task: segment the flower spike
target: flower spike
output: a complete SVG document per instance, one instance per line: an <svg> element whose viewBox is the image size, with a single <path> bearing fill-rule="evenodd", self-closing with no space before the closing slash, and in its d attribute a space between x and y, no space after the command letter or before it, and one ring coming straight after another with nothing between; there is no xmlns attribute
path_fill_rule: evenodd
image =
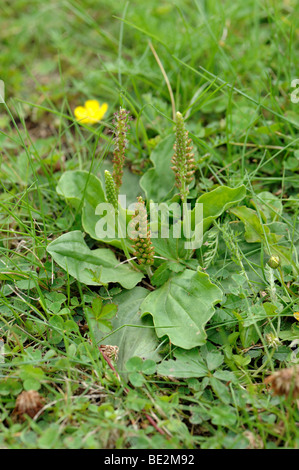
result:
<svg viewBox="0 0 299 470"><path fill-rule="evenodd" d="M154 248L151 241L150 236L150 231L148 230L147 213L142 197L137 197L138 203L132 220L133 226L133 230L132 235L133 243L134 255L137 259L139 264L144 264L148 266L152 265L154 261Z"/></svg>
<svg viewBox="0 0 299 470"><path fill-rule="evenodd" d="M118 200L114 181L111 174L108 170L105 170L105 182L106 196L108 203L112 204L115 210L119 209L118 208Z"/></svg>
<svg viewBox="0 0 299 470"><path fill-rule="evenodd" d="M114 146L113 161L113 173L112 175L115 183L117 194L119 191L119 189L122 183L123 169L124 162L125 158L125 150L128 142L126 138L127 133L128 129L128 122L130 119L129 112L122 108L118 112L114 114L115 118L113 121L115 128Z"/></svg>
<svg viewBox="0 0 299 470"><path fill-rule="evenodd" d="M188 186L194 178L195 167L194 154L191 152L193 148L191 145L192 141L188 136L188 132L185 128L183 116L180 112L176 112L176 141L174 147L175 152L172 158L172 162L173 164L172 169L175 173L176 185L179 189L182 201L186 201L187 196L189 192Z"/></svg>

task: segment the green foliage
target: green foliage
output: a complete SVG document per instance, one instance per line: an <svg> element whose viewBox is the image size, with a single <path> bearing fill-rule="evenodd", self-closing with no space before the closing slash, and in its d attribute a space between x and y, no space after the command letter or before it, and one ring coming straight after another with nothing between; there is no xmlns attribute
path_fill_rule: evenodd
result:
<svg viewBox="0 0 299 470"><path fill-rule="evenodd" d="M74 231L63 235L49 244L47 250L56 262L68 272L68 274L87 285L106 285L110 282L119 282L125 288L130 289L134 287L143 277L142 273L135 271L126 265L120 265L112 251L105 248L99 248L91 251L84 240L83 234L79 231Z"/></svg>
<svg viewBox="0 0 299 470"><path fill-rule="evenodd" d="M93 322L101 331L105 332L109 332L113 327L111 321L115 316L117 312L117 306L114 304L108 304L104 305L100 297L96 297L92 302L91 307L85 307L85 313L90 321L88 322Z"/></svg>
<svg viewBox="0 0 299 470"><path fill-rule="evenodd" d="M153 324L150 317L140 318L139 312L141 303L148 295L148 291L141 287L136 287L129 291L121 293L113 298L113 302L118 305L118 311L117 316L111 320L113 331L103 339L103 335L98 326L94 330L96 341L103 343L101 344L115 345L119 347L119 352L117 364L119 372L125 372L125 365L130 358L136 356L143 358L159 361L160 357L158 351L159 344L155 334Z"/></svg>
<svg viewBox="0 0 299 470"><path fill-rule="evenodd" d="M217 188L200 196L196 202L202 204L203 204L203 230L206 231L211 225L213 221L220 217L222 213L239 202L245 198L246 194L246 189L244 185L237 188L232 188L224 186L220 186ZM192 217L193 221L194 212L193 210Z"/></svg>
<svg viewBox="0 0 299 470"><path fill-rule="evenodd" d="M214 304L222 300L222 292L218 287L211 283L207 274L186 269L183 273L173 276L161 287L150 293L141 305L141 314L144 315L149 313L152 315L158 338L167 335L173 344L186 349L190 349L205 342L206 336L204 327L214 312Z"/></svg>
<svg viewBox="0 0 299 470"><path fill-rule="evenodd" d="M58 194L64 198L73 206L78 210L83 204L83 211L87 206L86 212L90 212L90 207L94 208L101 202L106 202L105 195L100 181L96 176L89 172L76 170L77 171L67 171L62 174L56 189Z"/></svg>
<svg viewBox="0 0 299 470"><path fill-rule="evenodd" d="M291 250L284 246L277 245L277 243L283 236L275 233L271 233L270 229L267 225L262 223L256 212L246 206L242 206L231 209L231 212L239 218L245 224L245 234L244 234L246 241L250 243L259 242L263 242L264 247L266 252L269 256L273 255L277 255L283 264L288 265L293 264ZM295 271L299 269L295 267Z"/></svg>
<svg viewBox="0 0 299 470"><path fill-rule="evenodd" d="M179 190L182 201L186 201L189 191L189 185L194 178L195 167L194 154L190 152L193 150L192 144L192 139L189 138L188 131L186 131L183 117L181 113L177 111L176 116L176 140L174 148L175 153L172 158L172 169L175 173L176 185Z"/></svg>
<svg viewBox="0 0 299 470"><path fill-rule="evenodd" d="M129 373L129 379L132 385L136 387L141 387L146 381L142 374L149 375L153 375L156 369L156 365L155 361L149 359L143 360L139 357L131 357L126 364L126 368Z"/></svg>
<svg viewBox="0 0 299 470"><path fill-rule="evenodd" d="M158 143L158 144L151 154L150 159L153 165L153 168L151 168L144 174L140 180L140 185L146 195L147 201L151 200L155 202L161 202L170 198L173 192L175 181L174 175L172 171L170 171L172 154L173 154L174 136L170 135Z"/></svg>
<svg viewBox="0 0 299 470"><path fill-rule="evenodd" d="M98 240L98 236L96 232L97 225L104 218L97 214L97 208L99 204L107 202L102 186L101 181L95 175L82 171L75 171L73 172L67 172L62 175L58 183L57 188L58 194L64 197L70 204L74 205L77 209L81 208L82 216L82 227L93 239ZM113 217L107 217L107 222L118 236L118 228L117 219L113 214ZM119 237L115 239L110 239L107 237L104 242L119 247L123 247ZM126 221L130 220L130 214L118 204L118 209ZM130 249L130 243L129 240L126 241L128 249ZM116 205L115 196L113 202L114 206Z"/></svg>
<svg viewBox="0 0 299 470"><path fill-rule="evenodd" d="M109 171L105 169L105 180L106 196L107 200L115 209L116 211L118 208L118 202L117 197L115 184L113 179Z"/></svg>
<svg viewBox="0 0 299 470"><path fill-rule="evenodd" d="M293 399L273 395L264 382L269 374L298 364L299 321L298 278L299 233L298 228L298 105L291 97L299 90L290 83L297 73L298 17L294 1L260 5L253 1L224 4L220 1L136 2L98 1L42 2L5 2L1 11L1 78L5 83L6 103L0 103L0 147L0 448L194 449L297 448L299 415ZM148 270L135 262L130 240L118 232L116 209L128 223L134 213L114 200L105 184L105 170L111 172L130 204L141 194L149 211L150 202L163 203L172 225L171 203L181 201L171 163L174 154L176 110L180 109L194 147L194 180L189 184L190 221L195 222L195 203L203 203L203 245L195 250L185 249L185 237L151 238L156 253ZM108 110L101 122L81 125L74 117L74 108L90 99L108 103ZM39 393L45 405L34 418L14 412L20 393L29 391ZM119 128L116 136L111 116L121 108L131 113L130 129ZM97 208L108 199L113 205L115 218L107 219ZM115 236L103 239L97 235L100 223L116 229ZM154 232L164 225L161 217L149 227ZM101 344L119 356L101 354ZM128 127L126 112L122 124Z"/></svg>

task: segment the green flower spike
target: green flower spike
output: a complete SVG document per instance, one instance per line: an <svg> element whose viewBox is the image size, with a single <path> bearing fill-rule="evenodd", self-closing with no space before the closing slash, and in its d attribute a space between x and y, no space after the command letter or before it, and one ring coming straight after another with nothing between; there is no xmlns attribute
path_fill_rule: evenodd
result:
<svg viewBox="0 0 299 470"><path fill-rule="evenodd" d="M172 159L173 164L172 169L175 173L176 185L179 190L182 201L185 202L189 191L188 185L190 184L194 177L195 167L194 154L191 152L193 148L191 145L192 141L188 136L188 132L185 128L183 116L180 112L176 112L176 141L174 147L175 152Z"/></svg>
<svg viewBox="0 0 299 470"><path fill-rule="evenodd" d="M105 184L106 196L108 203L110 203L113 207L114 208L117 220L118 220L119 216L119 213L118 198L116 190L115 183L111 174L108 170L105 170ZM118 231L118 237L120 241L123 250L128 261L129 259L130 261L130 255L123 235L121 231L121 228L119 226Z"/></svg>
<svg viewBox="0 0 299 470"><path fill-rule="evenodd" d="M108 170L105 170L105 182L106 196L108 203L112 204L116 211L117 209L118 211L118 201L115 184L112 176Z"/></svg>
<svg viewBox="0 0 299 470"><path fill-rule="evenodd" d="M130 119L129 112L122 108L118 112L114 114L115 118L113 121L115 128L114 144L113 163L113 177L115 184L117 194L119 191L119 189L122 183L123 169L124 162L125 158L125 150L128 142L126 138L127 133L128 129L128 122Z"/></svg>
<svg viewBox="0 0 299 470"><path fill-rule="evenodd" d="M142 197L138 197L138 207L135 209L135 213L133 217L134 222L133 231L133 243L134 255L137 259L139 264L141 264L149 266L153 264L154 260L154 248L151 241L150 236L150 231L148 230L147 213Z"/></svg>

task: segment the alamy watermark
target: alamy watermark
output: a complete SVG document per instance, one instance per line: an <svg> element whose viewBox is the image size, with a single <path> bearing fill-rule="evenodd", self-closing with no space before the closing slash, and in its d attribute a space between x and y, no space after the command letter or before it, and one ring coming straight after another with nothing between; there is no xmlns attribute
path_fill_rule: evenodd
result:
<svg viewBox="0 0 299 470"><path fill-rule="evenodd" d="M291 87L296 89L291 93L291 102L295 104L299 103L299 79L297 78L295 79L293 79L291 83Z"/></svg>
<svg viewBox="0 0 299 470"><path fill-rule="evenodd" d="M203 239L203 203L197 203L191 210L191 204L187 203L180 204L175 202L170 204L162 203L159 204L151 202L149 205L148 218L150 234L150 238L180 238L184 239L184 245L185 249L197 249L201 247ZM120 207L117 217L114 206L109 203L101 203L96 207L95 214L101 216L95 227L96 236L100 239L104 239L123 238L128 237L132 239L136 237L136 224L138 224L138 218L136 217L128 221L126 211L122 208L126 207L126 195L119 195L119 201ZM127 211L133 215L135 211L141 208L140 203L134 203L129 205ZM137 232L140 238L145 238L146 234Z"/></svg>
<svg viewBox="0 0 299 470"><path fill-rule="evenodd" d="M5 88L4 81L2 80L0 80L0 103L4 103L5 101Z"/></svg>

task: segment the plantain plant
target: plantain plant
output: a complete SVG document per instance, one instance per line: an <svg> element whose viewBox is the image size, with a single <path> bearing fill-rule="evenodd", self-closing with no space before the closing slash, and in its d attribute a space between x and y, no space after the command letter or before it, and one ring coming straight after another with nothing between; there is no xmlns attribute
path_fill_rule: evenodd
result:
<svg viewBox="0 0 299 470"><path fill-rule="evenodd" d="M232 188L220 184L206 193L198 189L196 172L198 167L193 152L193 143L186 129L183 115L177 111L174 132L170 130L169 134L156 145L150 157L152 165L140 179L140 195L134 209L124 207L121 196L128 141L127 136L130 118L129 112L121 108L115 116L114 124L115 128L113 160L113 174L106 170L104 175L105 191L98 176L86 171L68 171L63 174L57 186L58 193L82 212L82 231L74 231L65 234L48 244L48 252L59 265L80 282L92 286L111 286L117 283L124 291L112 300L118 304L118 314L113 325L114 331L106 337L97 324L93 323L97 342L104 344L114 344L120 348L119 360L122 364L134 354L157 359L157 348L160 340L167 339L172 345L187 350L203 345L208 337L205 328L215 311L215 305L223 300L222 290L212 282L205 270L210 265L218 249L219 230L216 223L221 216L244 222L246 241L261 243L268 255L279 256L281 261L289 264L289 253L278 245L279 238L260 220L256 211L237 204L246 197L246 187L242 185ZM174 229L175 219L172 209L172 203L184 205L191 204L183 214L193 226L194 234L200 227L196 224L195 205L200 204L203 208L201 224L205 244L192 250L185 248L186 237L182 231L179 238L172 233L167 237L160 236L166 221L170 224L170 229ZM148 213L152 203L158 204L164 211L164 219L159 212L156 220L148 222ZM96 229L105 222L113 231L103 238ZM108 216L98 211L99 204L109 203ZM85 242L84 233L94 240L92 248ZM133 227L129 236L126 230L127 225ZM119 332L122 328L127 332L120 336ZM178 226L181 230L183 221L179 220ZM129 337L133 340L129 343L123 339ZM129 320L131 327L126 326Z"/></svg>

